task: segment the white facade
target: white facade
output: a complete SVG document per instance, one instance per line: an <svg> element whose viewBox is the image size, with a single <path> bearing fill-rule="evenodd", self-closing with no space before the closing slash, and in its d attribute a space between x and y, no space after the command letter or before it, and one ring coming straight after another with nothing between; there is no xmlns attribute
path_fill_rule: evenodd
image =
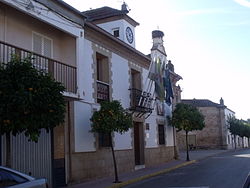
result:
<svg viewBox="0 0 250 188"><path fill-rule="evenodd" d="M119 31L119 36L118 38L123 41L135 48L135 28L130 24L126 21L124 20L117 20L113 21L99 24L97 25L111 34L113 35L113 31L118 29ZM131 43L130 44L126 37L126 28L129 27L130 27L132 31L133 35L133 42Z"/></svg>

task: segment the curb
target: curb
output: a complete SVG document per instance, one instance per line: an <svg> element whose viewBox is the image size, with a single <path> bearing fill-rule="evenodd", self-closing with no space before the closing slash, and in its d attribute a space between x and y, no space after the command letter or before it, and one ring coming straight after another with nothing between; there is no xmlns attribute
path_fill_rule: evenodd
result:
<svg viewBox="0 0 250 188"><path fill-rule="evenodd" d="M188 165L192 164L196 162L196 160L192 160L192 161L185 162L183 163L170 168L165 169L157 172L145 175L140 177L125 181L121 183L115 184L111 186L107 187L108 188L120 188L127 185L141 181L149 178L163 174L174 170Z"/></svg>

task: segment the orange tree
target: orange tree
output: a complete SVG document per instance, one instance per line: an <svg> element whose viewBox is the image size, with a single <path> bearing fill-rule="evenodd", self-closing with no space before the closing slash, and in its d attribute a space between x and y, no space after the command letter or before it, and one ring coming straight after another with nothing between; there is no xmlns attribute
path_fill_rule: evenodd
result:
<svg viewBox="0 0 250 188"><path fill-rule="evenodd" d="M118 177L116 161L114 151L111 134L114 132L118 132L118 133L122 134L129 130L132 126L132 118L131 114L126 111L122 106L119 101L115 100L110 102L108 101L103 101L101 104L100 110L93 113L92 118L91 116L92 127L91 131L97 133L105 133L109 135L111 141L111 145L110 145L112 153L115 175L115 181L113 182L117 183L119 182Z"/></svg>
<svg viewBox="0 0 250 188"><path fill-rule="evenodd" d="M20 59L14 56L7 64L0 64L0 135L6 135L7 149L6 147L7 166L11 165L9 160L10 158L10 135L16 135L24 132L30 141L34 141L37 142L40 134L41 129L45 129L48 131L64 121L65 107L65 101L62 93L65 89L61 83L55 81L50 75L36 69L32 65L32 58Z"/></svg>
<svg viewBox="0 0 250 188"><path fill-rule="evenodd" d="M191 160L189 158L188 138L188 134L190 131L197 130L202 130L205 126L204 117L202 113L195 107L191 105L182 103L178 103L180 104L177 104L175 110L173 111L172 116L173 117L169 118L169 121L171 125L177 128L177 131L181 131L181 130L185 131L186 135L186 153L187 151L186 159L187 161Z"/></svg>

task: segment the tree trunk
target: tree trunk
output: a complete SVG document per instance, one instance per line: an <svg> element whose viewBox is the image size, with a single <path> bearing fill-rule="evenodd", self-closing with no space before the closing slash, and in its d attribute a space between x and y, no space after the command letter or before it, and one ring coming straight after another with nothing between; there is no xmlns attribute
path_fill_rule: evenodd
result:
<svg viewBox="0 0 250 188"><path fill-rule="evenodd" d="M114 167L115 177L114 183L120 183L119 179L118 178L117 166L116 161L114 150L112 140L111 133L109 134L111 145L112 154Z"/></svg>
<svg viewBox="0 0 250 188"><path fill-rule="evenodd" d="M234 135L234 139L235 149L236 151L236 135Z"/></svg>
<svg viewBox="0 0 250 188"><path fill-rule="evenodd" d="M10 168L11 168L11 144L10 137L10 133L6 133L6 166Z"/></svg>
<svg viewBox="0 0 250 188"><path fill-rule="evenodd" d="M186 131L186 161L187 161L191 160L189 158L189 151L188 138L188 131Z"/></svg>
<svg viewBox="0 0 250 188"><path fill-rule="evenodd" d="M244 137L240 137L242 138L242 148L244 148Z"/></svg>

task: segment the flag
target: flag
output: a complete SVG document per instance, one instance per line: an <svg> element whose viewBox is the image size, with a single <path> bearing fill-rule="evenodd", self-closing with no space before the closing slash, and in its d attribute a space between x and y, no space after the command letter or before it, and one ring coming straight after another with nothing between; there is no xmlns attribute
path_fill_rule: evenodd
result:
<svg viewBox="0 0 250 188"><path fill-rule="evenodd" d="M163 80L164 74L164 62L161 61L159 57L158 58L154 58L151 62L150 68L149 71L148 78L153 81L154 81L155 85L155 92L157 99L161 100L159 101L164 101L165 97L165 92Z"/></svg>
<svg viewBox="0 0 250 188"><path fill-rule="evenodd" d="M148 76L150 80L151 79L153 81L157 80L156 79L157 71L156 73L157 69L157 67L156 69L157 65L156 58L153 58L152 62L151 60L151 63Z"/></svg>
<svg viewBox="0 0 250 188"><path fill-rule="evenodd" d="M164 101L165 93L163 78L164 69L164 65L162 61L161 62L160 58L157 58L156 64L156 68L155 83L155 90L156 96L160 101Z"/></svg>
<svg viewBox="0 0 250 188"><path fill-rule="evenodd" d="M170 78L170 72L168 68L166 69L165 70L164 85L166 93L165 91L165 100L168 105L171 105L171 98L174 98L172 87L172 84Z"/></svg>

